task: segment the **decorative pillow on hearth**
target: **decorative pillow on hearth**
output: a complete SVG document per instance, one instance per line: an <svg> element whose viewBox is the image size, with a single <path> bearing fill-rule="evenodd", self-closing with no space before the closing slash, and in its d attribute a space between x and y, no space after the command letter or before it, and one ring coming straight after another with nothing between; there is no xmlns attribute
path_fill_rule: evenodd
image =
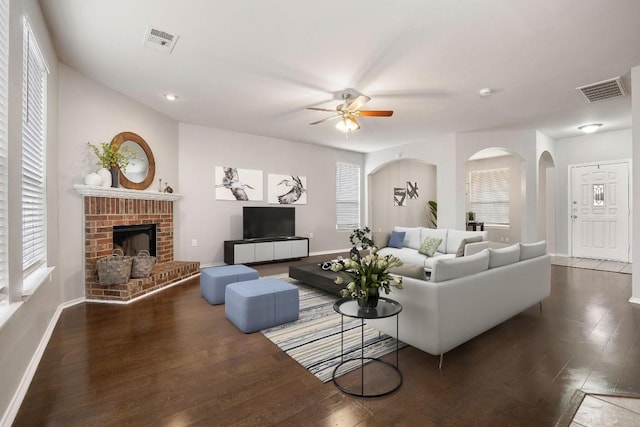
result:
<svg viewBox="0 0 640 427"><path fill-rule="evenodd" d="M403 246L403 244L405 236L405 232L394 231L393 230L389 239L388 246L389 247L401 249Z"/></svg>
<svg viewBox="0 0 640 427"><path fill-rule="evenodd" d="M433 237L429 237L424 240L422 244L418 250L418 252L427 256L430 257L434 256L435 252L442 241L442 238Z"/></svg>
<svg viewBox="0 0 640 427"><path fill-rule="evenodd" d="M456 257L460 257L464 256L464 251L465 247L468 243L472 243L481 242L482 240L482 236L471 236L473 237L469 237L463 238L458 248L456 253Z"/></svg>

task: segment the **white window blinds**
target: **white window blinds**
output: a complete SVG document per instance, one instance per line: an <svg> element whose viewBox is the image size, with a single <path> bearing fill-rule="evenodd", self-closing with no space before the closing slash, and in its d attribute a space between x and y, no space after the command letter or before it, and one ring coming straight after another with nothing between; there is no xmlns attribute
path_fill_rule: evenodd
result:
<svg viewBox="0 0 640 427"><path fill-rule="evenodd" d="M23 93L22 128L22 213L23 235L23 271L25 276L46 262L45 184L45 146L46 92L47 70L43 57L28 23L25 19L24 36Z"/></svg>
<svg viewBox="0 0 640 427"><path fill-rule="evenodd" d="M337 220L336 225L336 230L352 230L360 227L360 168L356 165L344 163L336 163L336 216Z"/></svg>
<svg viewBox="0 0 640 427"><path fill-rule="evenodd" d="M486 224L509 225L510 221L510 211L509 207L510 203L510 171L507 167L498 169L482 170L469 172L469 194L470 210L476 214L476 221L483 222Z"/></svg>
<svg viewBox="0 0 640 427"><path fill-rule="evenodd" d="M7 118L8 114L8 79L7 75L8 65L8 39L9 31L8 27L9 5L9 0L0 0L0 304L8 303L8 250L7 229L8 225L7 220L7 200L8 196L7 189L8 161L7 157L8 143L8 122Z"/></svg>

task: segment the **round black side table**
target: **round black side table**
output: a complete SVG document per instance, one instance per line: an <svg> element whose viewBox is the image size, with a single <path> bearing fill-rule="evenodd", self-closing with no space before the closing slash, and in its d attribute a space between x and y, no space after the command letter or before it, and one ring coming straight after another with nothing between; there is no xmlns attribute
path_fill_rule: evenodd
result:
<svg viewBox="0 0 640 427"><path fill-rule="evenodd" d="M361 397L380 397L391 393L395 391L402 385L403 379L402 373L399 369L399 343L396 339L396 365L374 357L365 357L364 350L364 323L365 319L378 319L396 316L396 336L399 337L399 326L398 315L402 310L402 305L394 300L384 297L380 297L376 309L364 309L359 306L356 300L348 297L339 299L333 306L334 310L341 315L341 361L334 369L332 376L334 384L342 391L350 395ZM378 393L365 393L364 374L364 369L365 361L373 363L379 363L387 365L394 369L398 376L398 383L389 389ZM344 348L344 316L361 319L361 348L360 357L345 359ZM336 381L336 374L339 368L345 364L355 360L359 360L361 373L360 392L351 390L343 386Z"/></svg>

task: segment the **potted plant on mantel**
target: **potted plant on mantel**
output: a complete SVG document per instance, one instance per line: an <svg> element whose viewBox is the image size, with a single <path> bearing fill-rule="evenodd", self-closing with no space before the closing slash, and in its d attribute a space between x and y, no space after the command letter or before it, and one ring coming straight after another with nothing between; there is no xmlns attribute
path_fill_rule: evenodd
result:
<svg viewBox="0 0 640 427"><path fill-rule="evenodd" d="M376 307L379 299L380 290L384 290L385 294L390 294L390 287L394 286L402 290L402 277L390 274L389 269L393 267L402 265L402 261L393 255L380 256L377 252L377 247L371 247L371 253L359 259L355 257L332 263L331 270L335 272L343 272L351 278L344 289L340 291L341 296L346 297L350 296L358 301L358 305L363 309L372 309ZM344 285L344 278L338 275L334 282L339 285Z"/></svg>
<svg viewBox="0 0 640 427"><path fill-rule="evenodd" d="M120 147L104 142L100 143L100 148L90 142L87 142L88 147L94 152L98 160L96 164L102 168L96 172L102 179L102 186L107 187L112 187L117 188L119 185L118 176L119 168L124 170L131 160L135 159L136 151L128 147Z"/></svg>

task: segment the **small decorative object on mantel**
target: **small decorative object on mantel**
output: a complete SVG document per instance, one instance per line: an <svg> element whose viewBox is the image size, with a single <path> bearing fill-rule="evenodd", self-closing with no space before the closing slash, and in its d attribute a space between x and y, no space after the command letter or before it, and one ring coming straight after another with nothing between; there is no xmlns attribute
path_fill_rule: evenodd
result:
<svg viewBox="0 0 640 427"><path fill-rule="evenodd" d="M112 175L109 169L103 167L98 170L97 173L101 179L101 185L104 187L111 187L112 185Z"/></svg>
<svg viewBox="0 0 640 427"><path fill-rule="evenodd" d="M167 193L173 193L173 188L166 183L165 186L164 192Z"/></svg>
<svg viewBox="0 0 640 427"><path fill-rule="evenodd" d="M91 172L85 176L84 183L85 185L94 186L101 186L103 181L102 177L97 173L95 172Z"/></svg>
<svg viewBox="0 0 640 427"><path fill-rule="evenodd" d="M392 255L381 256L377 254L377 247L372 247L370 254L358 260L356 257L338 262L332 264L331 270L335 272L344 272L352 279L340 293L343 297L351 296L353 299L357 299L359 307L364 310L368 310L376 308L379 297L380 290L384 290L385 294L389 294L391 285L402 290L402 277L390 274L389 271L390 268L402 265L402 261ZM344 278L338 275L334 282L339 285L344 285Z"/></svg>
<svg viewBox="0 0 640 427"><path fill-rule="evenodd" d="M371 233L371 229L367 226L364 228L360 228L354 229L349 238L352 245L352 249L350 251L350 258L355 256L360 260L360 253L358 247L363 250L369 248L373 245L373 240L367 236Z"/></svg>
<svg viewBox="0 0 640 427"><path fill-rule="evenodd" d="M103 167L97 172L102 178L102 186L118 188L118 171L117 167L124 169L129 164L130 160L135 158L136 152L127 147L119 147L105 142L101 143L99 148L90 142L87 142L88 147L94 152L98 160L96 164Z"/></svg>

